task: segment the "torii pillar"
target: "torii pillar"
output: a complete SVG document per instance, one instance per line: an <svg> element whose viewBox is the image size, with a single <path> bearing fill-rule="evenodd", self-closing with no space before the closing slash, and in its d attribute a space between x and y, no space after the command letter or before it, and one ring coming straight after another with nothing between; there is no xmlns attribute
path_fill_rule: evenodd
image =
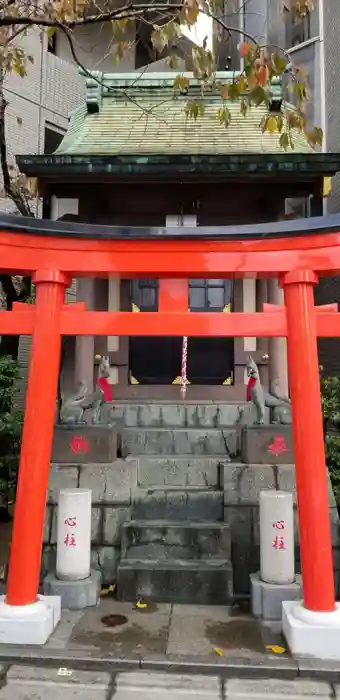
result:
<svg viewBox="0 0 340 700"><path fill-rule="evenodd" d="M42 542L51 451L56 408L57 385L60 362L61 339L60 326L66 288L70 283L68 276L57 271L46 270L37 272L32 278L36 288L35 321L31 351L18 481L6 598L0 598L0 642L15 643L44 644L60 619L60 597L38 597Z"/></svg>
<svg viewBox="0 0 340 700"><path fill-rule="evenodd" d="M284 291L287 325L287 347L290 391L292 408L296 484L299 518L301 562L304 600L300 603L291 601L283 603L283 631L292 653L298 655L309 655L320 658L339 658L340 626L340 607L335 601L331 535L329 513L327 475L325 457L317 347L316 318L313 289L318 280L314 272L297 270L285 274L281 280Z"/></svg>

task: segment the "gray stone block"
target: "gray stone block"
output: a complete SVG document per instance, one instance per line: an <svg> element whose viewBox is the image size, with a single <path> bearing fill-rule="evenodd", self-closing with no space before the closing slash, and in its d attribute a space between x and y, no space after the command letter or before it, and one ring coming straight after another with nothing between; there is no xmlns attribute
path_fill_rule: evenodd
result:
<svg viewBox="0 0 340 700"><path fill-rule="evenodd" d="M101 547L93 547L91 551L91 567L101 572L103 584L113 584L117 579L117 572L118 566L121 556L121 551L120 547L106 546Z"/></svg>
<svg viewBox="0 0 340 700"><path fill-rule="evenodd" d="M55 425L52 452L52 462L59 463L73 464L108 463L114 461L117 457L117 451L121 446L122 423L117 422L111 425L81 425L75 426L59 425Z"/></svg>
<svg viewBox="0 0 340 700"><path fill-rule="evenodd" d="M138 489L133 494L131 513L131 518L135 520L157 520L161 519L170 520L184 520L219 521L223 520L223 493L219 491L192 491L188 490L184 491L174 490L144 490Z"/></svg>
<svg viewBox="0 0 340 700"><path fill-rule="evenodd" d="M47 666L25 665L12 665L8 670L6 678L8 686L12 686L17 683L25 683L30 684L35 682L40 683L53 683L58 685L61 693L63 688L72 685L75 687L80 686L80 690L87 686L92 687L93 692L100 688L104 689L108 689L111 683L111 678L110 674L102 671L90 671L73 668L70 675L62 675L57 668Z"/></svg>
<svg viewBox="0 0 340 700"><path fill-rule="evenodd" d="M79 471L79 466L65 466L57 464L51 464L48 487L47 502L53 504L58 503L59 494L60 490L69 488L73 489L78 487Z"/></svg>
<svg viewBox="0 0 340 700"><path fill-rule="evenodd" d="M46 507L44 524L43 537L43 544L49 544L51 540L52 515L53 511L53 507L48 505Z"/></svg>
<svg viewBox="0 0 340 700"><path fill-rule="evenodd" d="M182 522L162 521L138 521L134 520L124 524L122 530L122 559L133 556L137 548L145 547L147 552L148 545L156 545L164 548L165 552L175 559L177 550L181 548L187 552L188 558L200 560L208 558L217 559L230 559L231 547L229 526L224 523Z"/></svg>
<svg viewBox="0 0 340 700"><path fill-rule="evenodd" d="M55 571L56 567L56 547L49 545L44 545L42 552L41 564L40 577L40 581L42 582L47 574Z"/></svg>
<svg viewBox="0 0 340 700"><path fill-rule="evenodd" d="M226 697L230 700L274 700L299 700L300 696L302 700L312 700L317 697L320 700L327 700L333 696L332 688L328 683L316 680L299 679L297 680L284 680L273 678L267 678L263 680L239 678L229 678L226 684Z"/></svg>
<svg viewBox="0 0 340 700"><path fill-rule="evenodd" d="M184 671L180 674L153 671L149 673L144 670L140 672L133 672L117 674L115 688L114 700L135 700L137 695L142 700L149 700L153 697L159 700L173 700L173 698L177 698L181 700L185 697L193 698L196 700L219 700L221 697L221 682L218 677L210 676L185 674Z"/></svg>
<svg viewBox="0 0 340 700"><path fill-rule="evenodd" d="M63 676L60 669L46 666L42 667L17 665L10 668L7 674L7 684L1 688L0 694L1 700L26 700L30 698L37 700L58 700L62 697L68 700L106 700L110 694L111 679L109 674L99 671L85 671L72 668L72 664L67 663L68 673Z"/></svg>
<svg viewBox="0 0 340 700"><path fill-rule="evenodd" d="M97 570L91 570L90 576L86 579L75 581L66 581L57 579L54 573L49 573L44 580L43 585L43 591L45 595L61 596L61 609L78 610L88 607L93 607L97 605L99 599L101 588L101 573Z"/></svg>
<svg viewBox="0 0 340 700"><path fill-rule="evenodd" d="M261 490L268 489L276 489L276 477L274 467L269 465L253 465L230 463L232 464L225 464L220 467L221 473L221 485L224 491L224 501L225 505L234 505L238 504L249 505L257 505L259 501L259 495Z"/></svg>
<svg viewBox="0 0 340 700"><path fill-rule="evenodd" d="M283 585L272 584L262 581L258 573L252 573L250 577L251 585L251 596L252 612L255 617L259 617L267 621L281 621L282 617L282 601L299 600L302 598L302 589L301 578L298 574L294 583Z"/></svg>
<svg viewBox="0 0 340 700"><path fill-rule="evenodd" d="M154 487L152 488L173 487L189 488L192 487L218 487L219 483L218 466L219 457L197 457L188 455L186 456L153 456L142 456L138 458L138 485L143 488Z"/></svg>
<svg viewBox="0 0 340 700"><path fill-rule="evenodd" d="M179 603L197 605L219 605L230 604L233 593L233 577L232 568L229 562L221 560L179 561L139 561L122 559L118 568L118 596L120 600L135 601L139 597L157 602Z"/></svg>
<svg viewBox="0 0 340 700"><path fill-rule="evenodd" d="M173 430L169 429L151 428L126 428L123 432L122 445L124 450L127 454L136 455L146 454L157 455L189 454L202 455L228 455L226 454L236 455L238 447L238 432L237 428L227 428L223 430L205 429L206 430L186 429L177 429Z"/></svg>
<svg viewBox="0 0 340 700"><path fill-rule="evenodd" d="M131 489L136 487L137 481L137 461L119 459L109 464L93 464L84 466L80 468L79 488L90 488L92 491L92 503L103 503L112 504L129 505L131 501Z"/></svg>
<svg viewBox="0 0 340 700"><path fill-rule="evenodd" d="M130 520L130 508L126 508L118 507L114 508L110 507L106 507L103 509L104 529L103 544L118 546L121 544L121 535L123 524Z"/></svg>
<svg viewBox="0 0 340 700"><path fill-rule="evenodd" d="M294 464L293 439L291 426L277 425L254 425L244 427L242 431L241 450L241 457L243 462L250 464L270 464L274 465L287 464Z"/></svg>

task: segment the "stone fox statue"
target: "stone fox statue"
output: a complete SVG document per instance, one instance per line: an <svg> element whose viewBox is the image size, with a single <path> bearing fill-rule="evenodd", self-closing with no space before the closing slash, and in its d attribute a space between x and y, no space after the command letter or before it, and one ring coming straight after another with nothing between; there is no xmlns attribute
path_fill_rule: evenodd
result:
<svg viewBox="0 0 340 700"><path fill-rule="evenodd" d="M61 423L70 425L75 424L81 424L85 423L84 414L86 410L92 409L92 424L100 423L102 403L112 400L112 395L111 386L108 381L110 374L110 366L108 357L102 357L98 371L98 378L95 391L90 393L84 382L79 382L76 392L69 396L63 397L60 415Z"/></svg>
<svg viewBox="0 0 340 700"><path fill-rule="evenodd" d="M275 390L275 384L272 388L272 392L268 393L264 391L260 380L258 368L253 359L249 356L247 364L247 374L249 378L247 389L247 401L252 401L256 408L257 414L256 424L264 424L265 414L265 407L271 408L271 422L288 425L292 423L290 401L288 397L280 397Z"/></svg>

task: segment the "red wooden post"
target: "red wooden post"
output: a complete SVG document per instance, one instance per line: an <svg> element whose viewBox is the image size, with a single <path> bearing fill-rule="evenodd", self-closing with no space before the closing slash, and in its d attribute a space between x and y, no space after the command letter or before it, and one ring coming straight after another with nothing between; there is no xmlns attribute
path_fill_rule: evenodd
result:
<svg viewBox="0 0 340 700"><path fill-rule="evenodd" d="M317 348L316 323L313 288L317 281L316 275L310 271L293 271L286 274L282 280L284 291L287 320L287 341L289 380L292 408L296 481L299 516L300 542L304 603L304 607L314 612L332 612L335 608L334 582L328 496L327 473L326 473Z"/></svg>
<svg viewBox="0 0 340 700"><path fill-rule="evenodd" d="M35 323L31 351L24 426L22 440L18 483L8 579L6 602L15 606L31 604L37 600L40 571L42 543L46 498L55 415L57 386L59 368L61 339L60 330L61 317L60 313L64 301L65 289L71 281L62 273L51 271L43 271L36 274L33 279L37 290Z"/></svg>

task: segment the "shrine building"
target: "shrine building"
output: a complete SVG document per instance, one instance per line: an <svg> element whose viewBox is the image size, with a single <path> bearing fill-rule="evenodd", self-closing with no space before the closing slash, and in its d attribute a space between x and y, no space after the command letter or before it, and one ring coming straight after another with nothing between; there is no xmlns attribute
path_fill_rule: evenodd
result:
<svg viewBox="0 0 340 700"><path fill-rule="evenodd" d="M147 73L136 79L136 74L95 73L87 81L86 102L72 113L68 130L54 155L21 155L17 159L21 171L31 178L37 178L41 197L52 202L56 218L85 223L137 227L161 232L164 227L187 226L189 236L198 227L262 223L322 213L323 182L340 168L339 155L314 152L303 134L293 133L294 150L284 152L279 145L279 133L262 133L260 125L268 110L266 104L251 109L245 117L241 115L239 102L227 103L232 121L227 128L218 121L216 114L222 103L220 94L207 89L202 100L198 82L189 73L190 86L182 95L173 88L175 74ZM64 391L72 390L76 381L82 379L92 388L99 356L109 355L115 399L178 400L178 383L181 372L182 339L171 337L80 337L65 339L62 385ZM285 339L191 338L188 344L188 397L194 400L241 401L245 396L245 368L247 356L251 354L259 366L264 387L277 380L281 391L287 393L286 344ZM264 302L282 303L282 294L276 280L250 279L190 279L189 284L189 308L194 311L257 311ZM114 279L80 279L76 281L76 300L85 301L88 309L111 310L157 311L159 285L155 279ZM281 84L273 84L269 112L285 112L285 106ZM186 115L186 105L196 100L202 101L204 113L195 120ZM218 80L225 83L232 78L232 73L217 73Z"/></svg>

